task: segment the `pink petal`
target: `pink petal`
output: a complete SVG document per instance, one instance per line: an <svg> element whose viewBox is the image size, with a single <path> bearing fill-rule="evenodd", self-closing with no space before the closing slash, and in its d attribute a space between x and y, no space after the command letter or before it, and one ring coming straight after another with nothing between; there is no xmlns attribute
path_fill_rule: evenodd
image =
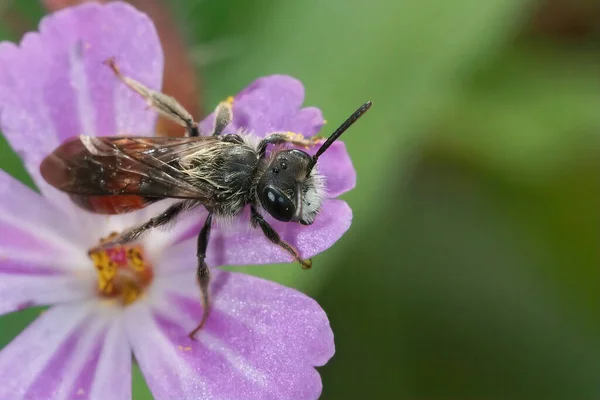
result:
<svg viewBox="0 0 600 400"><path fill-rule="evenodd" d="M163 63L162 52L153 24L146 16L125 3L116 2L105 5L90 3L62 10L44 18L40 24L39 33L27 33L18 47L8 42L0 42L0 128L15 151L21 155L29 172L45 195L65 198L47 186L38 172L40 162L64 140L76 135L152 134L156 114L146 109L144 101L120 82L102 61L114 56L124 73L155 89L160 87Z"/></svg>
<svg viewBox="0 0 600 400"><path fill-rule="evenodd" d="M47 311L0 352L0 399L15 399L20 398L34 400L89 398L94 399L131 399L131 354L120 320L113 315L107 313L107 309L99 305L90 302L56 306Z"/></svg>
<svg viewBox="0 0 600 400"><path fill-rule="evenodd" d="M326 314L315 301L296 291L265 280L242 274L214 271L212 289L214 307L209 320L194 342L186 337L199 321L201 312L197 286L188 274L177 274L161 282L164 286L161 298L156 299L154 313L141 307L127 316L127 326L134 352L150 388L156 398L196 399L201 398L236 399L318 399L322 388L320 377L314 367L324 365L334 354L333 335Z"/></svg>
<svg viewBox="0 0 600 400"><path fill-rule="evenodd" d="M4 172L0 171L0 213L0 314L35 305L56 303L89 297L93 295L93 285L95 274L91 262L81 247L71 240L78 238L67 217L45 199Z"/></svg>
<svg viewBox="0 0 600 400"><path fill-rule="evenodd" d="M90 274L79 278L76 276L46 276L39 274L31 276L25 274L5 273L0 271L0 315L17 310L25 309L37 305L44 305L61 303L90 298L94 296L94 276ZM5 267L2 264L0 268Z"/></svg>
<svg viewBox="0 0 600 400"><path fill-rule="evenodd" d="M304 98L304 89L300 81L294 78L283 75L273 75L257 79L235 97L233 105L233 121L226 129L226 133L233 133L242 127L263 138L266 134L276 131L291 131L308 136L315 135L321 128L324 122L322 115L319 109L312 107L301 109ZM205 134L210 134L214 127L214 113L206 118L200 125L201 131Z"/></svg>
<svg viewBox="0 0 600 400"><path fill-rule="evenodd" d="M279 263L294 261L287 253L266 239L261 230L250 228L249 214L245 213L234 222L223 226L213 225L207 255L207 262L210 267L215 267L229 265L245 265ZM295 247L304 258L309 258L331 247L349 229L352 219L352 212L347 203L340 200L327 200L312 226L305 226L300 224L280 222L267 215L265 217L282 238ZM165 250L161 258L156 264L158 274L169 273L179 270L192 271L196 265L196 236L205 218L205 213L197 213L198 223L179 237L170 238L179 242Z"/></svg>
<svg viewBox="0 0 600 400"><path fill-rule="evenodd" d="M0 230L3 234L0 238L0 242L9 241L12 245L7 249L32 250L36 249L46 256L57 255L64 256L66 251L76 251L80 246L77 235L78 229L70 221L70 217L61 210L49 203L46 199L23 184L5 172L0 170L0 214ZM20 239L23 234L27 238ZM0 243L0 249L4 248Z"/></svg>

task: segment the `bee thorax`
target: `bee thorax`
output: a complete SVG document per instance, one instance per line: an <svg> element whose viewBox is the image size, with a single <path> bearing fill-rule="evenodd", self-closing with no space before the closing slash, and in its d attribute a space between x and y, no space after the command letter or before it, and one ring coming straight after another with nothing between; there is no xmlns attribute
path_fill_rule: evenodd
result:
<svg viewBox="0 0 600 400"><path fill-rule="evenodd" d="M190 184L209 184L213 189L213 194L204 204L208 210L220 216L233 216L239 213L251 199L253 183L259 160L256 150L244 142L240 135L224 135L223 139L212 145L201 149L180 161L183 172L187 175L187 179Z"/></svg>

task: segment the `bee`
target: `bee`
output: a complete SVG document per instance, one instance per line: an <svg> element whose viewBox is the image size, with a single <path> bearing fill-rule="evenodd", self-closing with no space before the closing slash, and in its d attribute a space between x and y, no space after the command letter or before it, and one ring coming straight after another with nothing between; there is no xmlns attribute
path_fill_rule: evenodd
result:
<svg viewBox="0 0 600 400"><path fill-rule="evenodd" d="M325 195L325 181L316 168L320 156L355 122L371 107L371 102L364 103L327 139L307 139L285 132L274 132L259 140L255 136L245 133L223 134L223 130L233 120L231 101L220 102L215 111L215 127L210 135L202 136L193 118L174 98L148 88L121 73L113 59L106 62L120 80L143 97L150 107L186 128L186 137L132 137L123 136L103 137L79 136L65 142L43 160L40 168L43 178L51 185L68 194L77 205L95 213L116 214L134 211L165 198L180 199L160 214L137 226L130 228L102 243L101 248L122 245L135 241L148 230L168 224L185 211L203 206L209 213L198 236L197 253L198 260L196 277L200 286L203 314L198 326L189 334L191 339L203 327L210 312L210 299L209 292L210 272L205 260L213 219L236 217L249 204L252 226L260 229L269 241L285 250L305 268L311 268L312 261L301 258L296 249L281 239L279 235L263 217L259 210L263 210L279 221L311 225L320 211ZM313 157L301 149L276 148L267 155L268 146L289 143L299 146L315 146L322 143Z"/></svg>

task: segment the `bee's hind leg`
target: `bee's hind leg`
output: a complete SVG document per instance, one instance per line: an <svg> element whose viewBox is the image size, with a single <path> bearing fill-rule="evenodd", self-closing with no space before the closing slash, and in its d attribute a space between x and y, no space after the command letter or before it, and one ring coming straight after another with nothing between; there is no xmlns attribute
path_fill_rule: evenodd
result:
<svg viewBox="0 0 600 400"><path fill-rule="evenodd" d="M153 108L161 114L166 117L185 127L187 131L187 136L199 136L199 132L197 124L193 119L192 115L180 104L172 97L157 91L150 89L139 82L123 75L115 62L114 57L105 61L105 64L109 66L118 78L130 88L142 96L146 101L149 106Z"/></svg>
<svg viewBox="0 0 600 400"><path fill-rule="evenodd" d="M197 275L197 279L200 287L202 299L202 314L201 321L194 330L189 333L190 339L195 340L195 334L202 329L205 324L210 313L211 308L209 292L210 275L210 271L205 261L206 253L209 240L212 222L212 213L208 215L208 216L198 236L197 254L198 260Z"/></svg>

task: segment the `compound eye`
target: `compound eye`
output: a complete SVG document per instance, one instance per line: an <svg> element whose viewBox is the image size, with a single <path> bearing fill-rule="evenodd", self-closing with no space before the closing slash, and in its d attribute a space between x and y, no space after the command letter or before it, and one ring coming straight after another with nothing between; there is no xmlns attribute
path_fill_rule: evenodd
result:
<svg viewBox="0 0 600 400"><path fill-rule="evenodd" d="M305 152L301 150L296 149L292 149L291 151L290 149L290 154L291 154L302 159L309 160L311 157Z"/></svg>
<svg viewBox="0 0 600 400"><path fill-rule="evenodd" d="M262 199L263 205L269 214L279 221L288 222L292 220L295 212L295 207L291 200L280 191L277 189L270 186L264 189Z"/></svg>

